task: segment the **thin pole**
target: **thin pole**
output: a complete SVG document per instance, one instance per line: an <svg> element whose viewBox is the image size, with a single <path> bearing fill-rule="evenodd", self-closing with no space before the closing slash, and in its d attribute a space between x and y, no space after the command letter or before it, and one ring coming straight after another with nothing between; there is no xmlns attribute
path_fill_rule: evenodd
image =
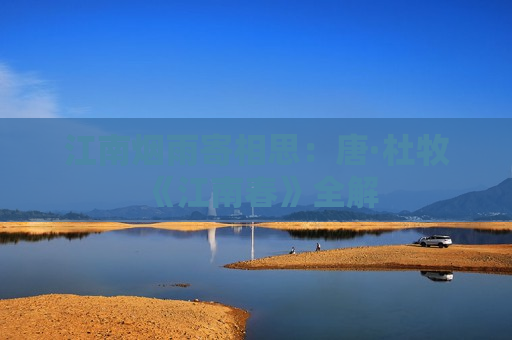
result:
<svg viewBox="0 0 512 340"><path fill-rule="evenodd" d="M252 222L251 225L251 260L254 260L254 222Z"/></svg>

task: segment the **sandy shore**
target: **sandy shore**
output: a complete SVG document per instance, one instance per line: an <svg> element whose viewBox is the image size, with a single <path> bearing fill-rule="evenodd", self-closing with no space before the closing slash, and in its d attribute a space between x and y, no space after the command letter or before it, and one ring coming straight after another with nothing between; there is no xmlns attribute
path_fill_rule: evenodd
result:
<svg viewBox="0 0 512 340"><path fill-rule="evenodd" d="M512 231L512 222L270 222L266 223L261 223L256 226L261 227L284 230L316 230L320 229L329 230L341 230L364 231L387 231L416 228L432 228L436 227L449 228L457 228L502 231Z"/></svg>
<svg viewBox="0 0 512 340"><path fill-rule="evenodd" d="M292 255L282 255L235 263L226 265L227 268L260 270L265 269L290 269L313 270L417 270L474 272L500 274L512 274L512 245L453 245L448 248L428 247L424 248L418 245L383 246L347 248L315 252L308 252Z"/></svg>
<svg viewBox="0 0 512 340"><path fill-rule="evenodd" d="M226 224L214 222L196 222L192 221L180 222L165 222L146 224L135 224L114 222L94 221L74 221L70 222L52 221L50 222L0 222L0 233L23 233L38 234L59 233L57 234L84 232L102 232L125 229L138 228L156 228L169 230L186 231L194 231L205 230L215 228L235 226L235 224Z"/></svg>
<svg viewBox="0 0 512 340"><path fill-rule="evenodd" d="M0 338L5 339L92 339L100 338L119 339L226 339L244 339L245 325L248 313L239 309L215 303L178 301L126 296L108 297L65 295L43 295L34 297L4 300L0 300Z"/></svg>

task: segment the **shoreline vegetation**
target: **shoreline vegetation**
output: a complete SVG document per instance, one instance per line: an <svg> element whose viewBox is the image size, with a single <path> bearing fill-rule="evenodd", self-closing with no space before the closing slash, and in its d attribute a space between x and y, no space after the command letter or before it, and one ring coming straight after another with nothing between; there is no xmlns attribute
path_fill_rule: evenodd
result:
<svg viewBox="0 0 512 340"><path fill-rule="evenodd" d="M102 221L30 221L26 222L0 222L0 233L58 234L73 233L88 233L103 232L135 228L151 228L180 231L197 231L223 227L250 226L252 223L227 223L211 221L194 221L143 223L129 223ZM512 231L512 222L501 221L497 222L395 222L368 222L363 221L359 222L255 222L254 227L267 228L283 230L339 230L362 231L388 231L417 228L457 228L496 231Z"/></svg>
<svg viewBox="0 0 512 340"><path fill-rule="evenodd" d="M317 252L307 252L291 255L281 255L262 258L249 261L242 261L226 265L226 268L252 270L290 269L299 270L329 270L352 271L401 271L405 270L473 272L491 274L503 274L512 275L512 245L508 244L502 245L453 245L448 248L442 249L435 247L424 247L412 245L376 246L335 249Z"/></svg>
<svg viewBox="0 0 512 340"><path fill-rule="evenodd" d="M142 338L167 339L205 338L220 339L243 339L245 335L245 327L249 313L240 309L213 302L195 302L176 300L164 300L153 298L126 296L107 297L99 296L81 296L65 294L52 294L30 297L0 300L0 328L2 332L2 338L12 339L16 338L31 339L49 338L54 339L83 338L140 339Z"/></svg>

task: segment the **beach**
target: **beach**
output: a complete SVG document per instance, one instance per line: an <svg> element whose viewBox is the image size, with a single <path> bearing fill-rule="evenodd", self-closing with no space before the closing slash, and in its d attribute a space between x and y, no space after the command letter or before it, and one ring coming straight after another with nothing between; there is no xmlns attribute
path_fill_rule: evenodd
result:
<svg viewBox="0 0 512 340"><path fill-rule="evenodd" d="M418 245L401 245L346 248L314 252L306 252L298 254L273 256L249 261L242 261L226 265L226 268L252 270L287 269L310 270L339 270L350 271L365 270L386 271L390 270L449 271L472 272L495 274L512 274L512 245L453 245L448 248L428 247L422 247Z"/></svg>
<svg viewBox="0 0 512 340"><path fill-rule="evenodd" d="M246 311L216 303L183 301L127 296L108 297L52 294L32 297L0 300L0 326L2 339L93 339L98 338L121 339L139 339L143 338L162 339L243 339L245 335L245 324L249 315Z"/></svg>

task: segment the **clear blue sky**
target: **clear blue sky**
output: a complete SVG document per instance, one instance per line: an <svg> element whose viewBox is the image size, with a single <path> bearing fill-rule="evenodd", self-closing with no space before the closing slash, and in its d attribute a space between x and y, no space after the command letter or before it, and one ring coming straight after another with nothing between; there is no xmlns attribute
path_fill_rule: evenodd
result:
<svg viewBox="0 0 512 340"><path fill-rule="evenodd" d="M0 117L126 118L147 117L333 117L512 117L512 1L367 1L363 0L345 1L221 1L30 1L3 1L0 7ZM127 197L135 203L151 199L155 176L168 175L170 170L163 166L159 169L130 167L129 172L97 167L92 170L62 166L68 151L64 148L66 135L124 133L130 136L159 128L158 133L241 133L299 133L294 127L301 123L301 152L305 152L304 142L318 142L318 163L296 167L297 175L304 177L305 193L311 192L315 177L331 173L346 181L351 174L379 176L379 191L463 189L481 185L487 187L497 184L507 176L510 168L510 120L463 121L459 120L432 121L426 124L424 120L335 121L325 130L318 121L295 122L288 119L273 123L263 120L249 127L247 121L225 122L221 120L190 122L188 131L174 130L172 121L113 120L109 121L49 120L46 132L39 121L3 123L0 127L1 153L12 167L2 169L2 189L10 194L0 197L0 207L54 209L70 204L75 207L104 202L119 207ZM415 138L424 133L441 133L450 139L450 165L445 167L389 168L382 164L382 153L365 167L351 173L332 164L337 134L367 133L382 148L387 133L409 133ZM258 172L278 175L279 169L267 167ZM228 175L251 174L231 167ZM197 172L215 175L215 170L197 168Z"/></svg>
<svg viewBox="0 0 512 340"><path fill-rule="evenodd" d="M508 117L512 111L512 1L497 1L226 1L26 1L2 1L0 8L0 117L271 117Z"/></svg>

